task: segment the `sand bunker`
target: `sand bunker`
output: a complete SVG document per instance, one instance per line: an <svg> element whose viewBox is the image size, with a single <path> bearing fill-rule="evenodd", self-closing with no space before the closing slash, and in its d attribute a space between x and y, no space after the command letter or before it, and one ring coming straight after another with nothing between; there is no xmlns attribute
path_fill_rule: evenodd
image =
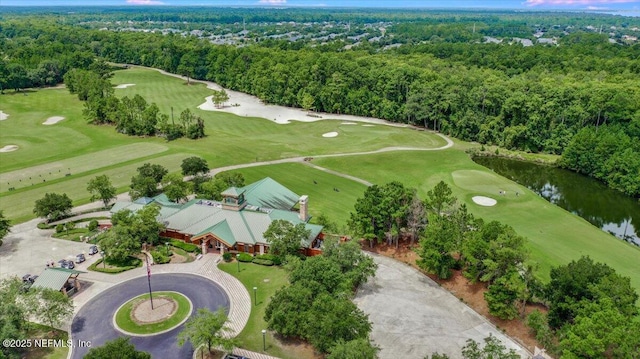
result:
<svg viewBox="0 0 640 359"><path fill-rule="evenodd" d="M5 120L9 117L9 115L0 110L0 121Z"/></svg>
<svg viewBox="0 0 640 359"><path fill-rule="evenodd" d="M60 116L52 116L54 117L49 117L46 121L41 124L45 125L52 125L57 123L65 119L64 117Z"/></svg>
<svg viewBox="0 0 640 359"><path fill-rule="evenodd" d="M342 122L341 125L357 125L357 123L351 122Z"/></svg>
<svg viewBox="0 0 640 359"><path fill-rule="evenodd" d="M489 197L481 196L475 196L473 197L472 198L473 202L481 206L487 206L487 207L496 205L497 201L494 199Z"/></svg>
<svg viewBox="0 0 640 359"><path fill-rule="evenodd" d="M333 137L337 137L338 136L338 132L330 132L323 134L322 137L329 138Z"/></svg>
<svg viewBox="0 0 640 359"><path fill-rule="evenodd" d="M375 127L375 125L369 124L365 124L361 126L365 127Z"/></svg>
<svg viewBox="0 0 640 359"><path fill-rule="evenodd" d="M134 84L121 84L114 87L117 89L123 89L136 85Z"/></svg>
<svg viewBox="0 0 640 359"><path fill-rule="evenodd" d="M5 145L4 147L0 148L0 153L9 152L10 152L14 151L18 149L18 146L16 145Z"/></svg>

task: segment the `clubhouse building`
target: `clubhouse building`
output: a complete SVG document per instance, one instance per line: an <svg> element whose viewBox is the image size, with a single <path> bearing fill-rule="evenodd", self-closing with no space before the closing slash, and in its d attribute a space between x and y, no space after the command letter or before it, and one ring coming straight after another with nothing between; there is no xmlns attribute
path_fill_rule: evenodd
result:
<svg viewBox="0 0 640 359"><path fill-rule="evenodd" d="M212 251L222 254L226 252L243 252L253 254L263 254L268 252L269 246L263 234L274 220L286 220L295 225L303 223L311 235L301 243L301 251L308 256L320 254L323 235L322 226L308 223L310 218L308 212L308 195L299 196L273 179L268 177L240 188L232 187L222 192L222 201L195 199L182 204L171 202L163 193L153 198L143 197L132 202L120 201L111 208L111 214L126 209L135 212L147 205L155 205L160 207L159 221L164 223L165 229L161 236L173 238L201 246L203 254Z"/></svg>

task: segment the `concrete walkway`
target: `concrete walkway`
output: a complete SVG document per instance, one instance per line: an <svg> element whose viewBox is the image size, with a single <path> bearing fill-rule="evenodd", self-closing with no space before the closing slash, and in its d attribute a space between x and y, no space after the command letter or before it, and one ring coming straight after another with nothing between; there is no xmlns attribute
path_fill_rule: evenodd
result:
<svg viewBox="0 0 640 359"><path fill-rule="evenodd" d="M497 329L483 317L429 278L407 264L382 256L372 255L378 266L375 276L359 289L354 301L359 308L369 315L369 320L373 323L371 337L374 343L382 348L379 354L379 359L422 359L436 352L447 355L453 359L462 358L461 350L469 338L483 344L485 336L494 335L508 348L512 348L523 358L531 357L527 350Z"/></svg>

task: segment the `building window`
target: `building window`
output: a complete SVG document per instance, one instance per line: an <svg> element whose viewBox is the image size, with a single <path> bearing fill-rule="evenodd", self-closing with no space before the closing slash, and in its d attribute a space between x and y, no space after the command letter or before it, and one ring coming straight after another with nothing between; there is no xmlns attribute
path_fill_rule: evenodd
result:
<svg viewBox="0 0 640 359"><path fill-rule="evenodd" d="M249 245L246 244L242 247L244 247L244 251L245 253L249 253Z"/></svg>

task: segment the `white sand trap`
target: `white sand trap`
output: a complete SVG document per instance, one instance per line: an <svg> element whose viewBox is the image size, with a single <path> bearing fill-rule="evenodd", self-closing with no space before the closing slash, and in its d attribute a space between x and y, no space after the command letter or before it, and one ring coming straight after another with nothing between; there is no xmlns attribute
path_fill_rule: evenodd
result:
<svg viewBox="0 0 640 359"><path fill-rule="evenodd" d="M341 125L357 125L357 123L351 122L342 122Z"/></svg>
<svg viewBox="0 0 640 359"><path fill-rule="evenodd" d="M497 201L494 199L489 197L481 196L476 196L472 197L473 202L479 205L483 206L487 206L487 207L496 205Z"/></svg>
<svg viewBox="0 0 640 359"><path fill-rule="evenodd" d="M5 145L4 147L0 148L0 153L10 152L14 151L18 149L18 146L16 145Z"/></svg>
<svg viewBox="0 0 640 359"><path fill-rule="evenodd" d="M136 85L134 84L121 84L114 87L117 89L123 89Z"/></svg>
<svg viewBox="0 0 640 359"><path fill-rule="evenodd" d="M365 127L375 127L375 125L369 124L365 124L361 126Z"/></svg>
<svg viewBox="0 0 640 359"><path fill-rule="evenodd" d="M321 136L323 137L328 138L336 137L338 136L338 132L327 132L329 133L325 133Z"/></svg>
<svg viewBox="0 0 640 359"><path fill-rule="evenodd" d="M9 117L9 115L0 110L0 121L5 120Z"/></svg>
<svg viewBox="0 0 640 359"><path fill-rule="evenodd" d="M54 117L49 117L46 121L41 124L45 125L52 125L57 123L65 119L65 117L59 116L52 116Z"/></svg>

